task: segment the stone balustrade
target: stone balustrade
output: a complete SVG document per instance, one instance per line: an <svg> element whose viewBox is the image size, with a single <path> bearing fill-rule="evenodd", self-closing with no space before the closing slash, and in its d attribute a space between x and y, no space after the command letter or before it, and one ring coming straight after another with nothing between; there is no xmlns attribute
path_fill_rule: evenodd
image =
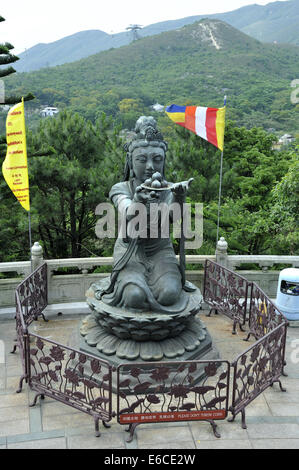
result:
<svg viewBox="0 0 299 470"><path fill-rule="evenodd" d="M269 267L273 267L275 265L286 264L291 266L289 267L299 267L299 256L270 255L228 255L229 264L232 271L242 266L242 264L258 264L263 271L267 271Z"/></svg>
<svg viewBox="0 0 299 470"><path fill-rule="evenodd" d="M227 243L222 237L217 244L215 255L186 255L186 265L196 269L186 271L186 277L201 288L203 284L203 268L206 258L215 261L232 270L237 269L239 273L250 281L255 281L268 296L272 298L276 297L277 284L280 271L269 269L278 264L280 270L282 265L293 267L299 267L299 256L253 255L227 255ZM86 258L51 259L47 260L48 276L48 290L49 304L56 304L85 301L85 293L91 284L102 277L106 277L108 273L92 273L91 271L100 266L113 266L113 257L90 257ZM31 273L31 261L21 261L0 263L0 273L16 273L16 277L0 278L0 309L14 307L14 297L15 289L22 279ZM32 248L32 268L34 269L44 262L42 247L36 242ZM77 268L80 272L76 274L56 274L60 268ZM248 270L248 264L258 265L260 269ZM246 270L242 269L242 265L246 265Z"/></svg>

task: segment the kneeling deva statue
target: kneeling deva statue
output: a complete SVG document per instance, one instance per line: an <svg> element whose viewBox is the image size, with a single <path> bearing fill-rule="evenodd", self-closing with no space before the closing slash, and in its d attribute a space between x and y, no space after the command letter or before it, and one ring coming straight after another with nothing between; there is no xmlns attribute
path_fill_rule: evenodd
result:
<svg viewBox="0 0 299 470"><path fill-rule="evenodd" d="M87 292L87 301L93 313L83 320L80 331L84 339L81 349L97 353L102 357L108 356L118 364L121 359L150 361L175 358L181 356L183 360L198 358L199 350L206 352L211 349L211 341L208 333L201 320L195 317L201 308L202 298L200 290L185 279L184 236L180 239L180 262L178 262L169 234L169 222L175 223L174 211L164 209L174 207L175 203L182 209L184 200L192 180L175 183L165 180L165 162L167 145L158 129L153 117L142 116L137 120L133 140L125 144L126 156L124 180L112 186L109 196L120 216L122 223L113 253L114 263L111 275L93 284ZM180 220L183 213L181 209L179 216Z"/></svg>

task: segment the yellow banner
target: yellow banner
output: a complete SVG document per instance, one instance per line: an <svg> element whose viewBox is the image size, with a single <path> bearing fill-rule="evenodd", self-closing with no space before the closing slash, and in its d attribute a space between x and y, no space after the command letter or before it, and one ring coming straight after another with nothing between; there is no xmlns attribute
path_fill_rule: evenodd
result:
<svg viewBox="0 0 299 470"><path fill-rule="evenodd" d="M8 185L22 206L26 211L30 211L29 186L29 182L27 162L26 137L25 124L24 102L22 99L22 102L17 104L10 109L7 116L6 125L7 152L6 157L2 165L2 173Z"/></svg>

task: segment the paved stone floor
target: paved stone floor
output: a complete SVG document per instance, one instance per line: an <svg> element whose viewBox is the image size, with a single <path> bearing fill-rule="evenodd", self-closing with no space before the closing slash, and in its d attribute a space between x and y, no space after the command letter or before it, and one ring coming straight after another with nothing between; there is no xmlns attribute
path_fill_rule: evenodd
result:
<svg viewBox="0 0 299 470"><path fill-rule="evenodd" d="M286 369L287 377L282 377L282 382L287 391L281 392L278 384L268 389L248 406L246 410L247 430L241 429L240 414L233 423L224 420L218 422L218 429L221 435L220 439L215 438L209 423L202 422L146 424L137 427L132 443L126 443L127 434L124 427L113 418L110 429L101 428L101 438L94 437L94 424L92 418L65 405L59 403L47 397L32 408L27 405L33 400L34 395L25 384L21 393L16 394L21 373L20 353L10 354L15 336L15 321L3 319L0 323L0 339L5 343L5 362L0 364L0 449L121 449L125 450L134 449L299 449L299 327L294 326L288 327L286 355L287 365ZM246 334L238 330L237 335L231 335L232 323L227 317L219 316L206 317L207 312L202 311L200 316L210 332L222 358L230 361L250 345L242 341ZM33 332L66 345L76 347L74 340L82 316L50 317L48 324L40 320L33 325Z"/></svg>

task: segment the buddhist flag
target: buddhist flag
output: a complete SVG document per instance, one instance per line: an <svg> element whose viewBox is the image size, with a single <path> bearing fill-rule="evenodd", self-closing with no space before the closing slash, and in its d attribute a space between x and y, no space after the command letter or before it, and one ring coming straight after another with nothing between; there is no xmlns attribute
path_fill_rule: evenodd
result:
<svg viewBox="0 0 299 470"><path fill-rule="evenodd" d="M220 108L216 108L193 106L180 106L174 104L167 106L165 111L170 119L179 125L193 132L223 151L224 143L225 113L226 107Z"/></svg>
<svg viewBox="0 0 299 470"><path fill-rule="evenodd" d="M29 183L27 161L26 139L25 124L24 102L22 99L22 102L17 104L10 109L7 116L6 125L7 155L2 165L2 173L8 185L22 206L26 211L30 211L29 188Z"/></svg>

